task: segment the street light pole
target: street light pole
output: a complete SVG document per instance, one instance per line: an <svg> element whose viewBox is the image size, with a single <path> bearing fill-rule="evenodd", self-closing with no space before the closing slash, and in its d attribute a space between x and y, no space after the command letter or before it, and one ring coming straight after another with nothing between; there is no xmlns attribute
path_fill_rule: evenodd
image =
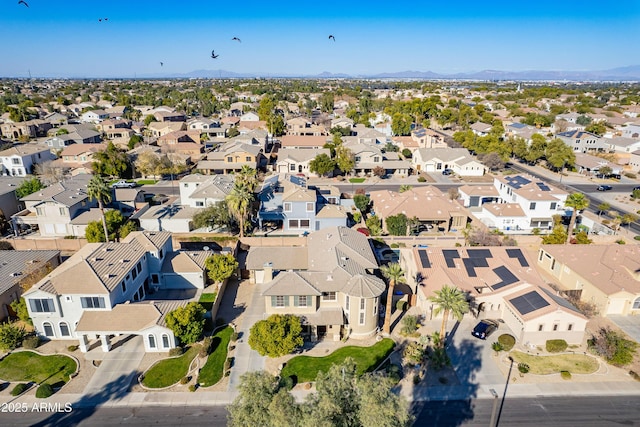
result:
<svg viewBox="0 0 640 427"><path fill-rule="evenodd" d="M495 390L496 389L489 389L489 390L493 397L494 398L490 422L489 427L495 427L495 423L499 396Z"/></svg>
<svg viewBox="0 0 640 427"><path fill-rule="evenodd" d="M510 366L507 377L505 387L502 398L499 412L498 413L497 418L495 422L495 426L491 426L494 427L498 427L502 411L506 397L508 387L511 374L514 362L514 360L510 355L508 358L510 362Z"/></svg>

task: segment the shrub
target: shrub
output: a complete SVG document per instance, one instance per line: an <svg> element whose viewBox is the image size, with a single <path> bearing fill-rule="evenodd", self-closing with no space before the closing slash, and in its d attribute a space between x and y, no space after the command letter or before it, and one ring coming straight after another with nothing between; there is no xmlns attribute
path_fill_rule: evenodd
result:
<svg viewBox="0 0 640 427"><path fill-rule="evenodd" d="M239 336L240 335L236 332L233 332L230 339L234 342L238 340Z"/></svg>
<svg viewBox="0 0 640 427"><path fill-rule="evenodd" d="M499 342L495 342L493 343L492 344L492 349L497 353L504 350L504 346Z"/></svg>
<svg viewBox="0 0 640 427"><path fill-rule="evenodd" d="M567 342L564 340L560 339L557 339L553 340L547 340L546 343L546 349L548 352L555 353L562 352L566 350L568 346Z"/></svg>
<svg viewBox="0 0 640 427"><path fill-rule="evenodd" d="M397 302L396 307L397 310L403 312L406 310L407 306L407 302L402 300L401 300Z"/></svg>
<svg viewBox="0 0 640 427"><path fill-rule="evenodd" d="M29 384L25 383L19 383L12 389L11 394L13 396L17 396L23 393L29 389L30 388Z"/></svg>
<svg viewBox="0 0 640 427"><path fill-rule="evenodd" d="M634 179L638 176L635 174L630 172L626 172L625 171L624 176L628 178Z"/></svg>
<svg viewBox="0 0 640 427"><path fill-rule="evenodd" d="M203 340L202 346L200 349L199 353L199 357L205 357L209 354L212 343L212 338L210 337L205 337Z"/></svg>
<svg viewBox="0 0 640 427"><path fill-rule="evenodd" d="M516 341L514 337L512 335L508 334L503 334L498 337L498 341L502 346L505 352L506 351L510 351L514 346Z"/></svg>
<svg viewBox="0 0 640 427"><path fill-rule="evenodd" d="M565 380L570 380L572 377L571 373L568 371L561 371L560 374L561 374L561 378Z"/></svg>
<svg viewBox="0 0 640 427"><path fill-rule="evenodd" d="M387 373L389 377L390 378L397 382L401 380L402 378L402 370L401 366L394 364L390 364L387 368Z"/></svg>
<svg viewBox="0 0 640 427"><path fill-rule="evenodd" d="M406 315L402 320L402 327L400 332L404 335L411 335L415 333L418 328L418 317L413 315Z"/></svg>
<svg viewBox="0 0 640 427"><path fill-rule="evenodd" d="M36 349L40 344L40 338L36 335L32 335L27 337L23 339L22 346L26 349Z"/></svg>
<svg viewBox="0 0 640 427"><path fill-rule="evenodd" d="M190 380L191 379L187 376L186 376L182 378L181 377L180 384L182 385L186 385Z"/></svg>
<svg viewBox="0 0 640 427"><path fill-rule="evenodd" d="M426 178L422 176L419 176L417 179L417 181L421 183L426 182Z"/></svg>
<svg viewBox="0 0 640 427"><path fill-rule="evenodd" d="M286 390L290 390L294 387L295 383L293 377L289 376L288 376L281 378L279 383L279 387L284 389Z"/></svg>
<svg viewBox="0 0 640 427"><path fill-rule="evenodd" d="M614 242L620 245L622 245L626 244L625 240L621 239L619 239Z"/></svg>
<svg viewBox="0 0 640 427"><path fill-rule="evenodd" d="M634 371L632 370L628 372L630 373L629 374L634 380L639 381L640 381L640 375Z"/></svg>
<svg viewBox="0 0 640 427"><path fill-rule="evenodd" d="M0 325L0 349L7 351L13 350L21 345L26 334L25 328L15 323L4 323Z"/></svg>
<svg viewBox="0 0 640 427"><path fill-rule="evenodd" d="M615 366L623 366L632 362L638 345L635 341L629 340L619 333L608 328L601 328L596 335L592 336L588 341L588 345L590 349L600 356L605 358L607 362Z"/></svg>
<svg viewBox="0 0 640 427"><path fill-rule="evenodd" d="M77 350L78 349L78 345L71 345L67 347L67 349L69 352L73 352Z"/></svg>
<svg viewBox="0 0 640 427"><path fill-rule="evenodd" d="M518 369L520 373L525 374L529 372L530 370L530 368L528 364L524 363L519 363L518 365Z"/></svg>
<svg viewBox="0 0 640 427"><path fill-rule="evenodd" d="M639 240L640 242L640 235L636 235L635 237L634 235L634 240Z"/></svg>
<svg viewBox="0 0 640 427"><path fill-rule="evenodd" d="M40 385L36 391L36 398L47 398L53 395L54 393L53 389L51 385L47 383L43 383L45 384Z"/></svg>
<svg viewBox="0 0 640 427"><path fill-rule="evenodd" d="M197 384L193 384L189 386L189 391L191 392L195 392L197 389Z"/></svg>
<svg viewBox="0 0 640 427"><path fill-rule="evenodd" d="M176 347L169 350L169 356L173 357L182 355L184 351L185 350L181 347Z"/></svg>
<svg viewBox="0 0 640 427"><path fill-rule="evenodd" d="M399 244L397 243L392 243L390 246L390 248L399 248Z"/></svg>
<svg viewBox="0 0 640 427"><path fill-rule="evenodd" d="M233 358L229 357L230 358L227 358L224 364L224 369L225 371L229 370L232 366Z"/></svg>

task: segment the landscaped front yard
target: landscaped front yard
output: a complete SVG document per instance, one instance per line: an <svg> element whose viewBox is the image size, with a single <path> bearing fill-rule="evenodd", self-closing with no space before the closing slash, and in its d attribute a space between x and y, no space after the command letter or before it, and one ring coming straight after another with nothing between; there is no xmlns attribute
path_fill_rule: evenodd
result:
<svg viewBox="0 0 640 427"><path fill-rule="evenodd" d="M201 386L206 387L214 385L221 380L224 374L224 364L227 358L227 354L228 346L234 330L230 327L226 327L215 334L212 338L211 350L206 362L200 371L198 382Z"/></svg>
<svg viewBox="0 0 640 427"><path fill-rule="evenodd" d="M193 344L182 356L165 359L160 361L153 366L145 373L141 384L148 388L163 388L168 387L177 383L188 374L190 364L197 355L201 346L200 344Z"/></svg>
<svg viewBox="0 0 640 427"><path fill-rule="evenodd" d="M357 366L357 371L360 375L366 372L370 372L376 367L392 352L395 345L394 341L387 338L369 347L348 346L337 350L329 355L324 357L296 356L287 362L281 373L282 377L296 377L297 382L307 382L315 380L318 372L327 372L333 364L340 364L348 357L353 358Z"/></svg>
<svg viewBox="0 0 640 427"><path fill-rule="evenodd" d="M46 383L54 387L59 387L65 384L70 379L70 375L76 372L77 368L77 362L68 356L58 355L43 356L30 351L18 351L10 354L0 361L0 379L7 381Z"/></svg>
<svg viewBox="0 0 640 427"><path fill-rule="evenodd" d="M205 293L201 294L201 295L198 302L199 302L201 306L205 308L205 310L210 311L212 308L217 296L217 292L213 292L211 293Z"/></svg>
<svg viewBox="0 0 640 427"><path fill-rule="evenodd" d="M556 373L563 371L567 371L573 374L590 374L597 371L599 367L598 361L593 357L581 354L563 354L548 356L538 356L517 351L509 353L514 360L514 369L516 369L518 363L526 363L530 369L529 373L533 374L544 375Z"/></svg>

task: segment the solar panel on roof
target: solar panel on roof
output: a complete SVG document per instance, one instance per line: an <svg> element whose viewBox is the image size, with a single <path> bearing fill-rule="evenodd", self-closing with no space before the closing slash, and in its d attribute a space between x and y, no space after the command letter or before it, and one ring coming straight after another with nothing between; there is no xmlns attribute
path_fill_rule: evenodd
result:
<svg viewBox="0 0 640 427"><path fill-rule="evenodd" d="M492 254L490 250L488 249L467 249L467 253L470 258L492 258Z"/></svg>
<svg viewBox="0 0 640 427"><path fill-rule="evenodd" d="M468 277L477 277L477 275L475 271L474 259L468 258L464 258L463 261Z"/></svg>
<svg viewBox="0 0 640 427"><path fill-rule="evenodd" d="M428 255L426 250L418 250L418 252L422 267L425 268L431 268L430 259L429 261Z"/></svg>
<svg viewBox="0 0 640 427"><path fill-rule="evenodd" d="M536 184L542 192L543 191L550 191L551 189L545 183L541 182L537 182Z"/></svg>
<svg viewBox="0 0 640 427"><path fill-rule="evenodd" d="M511 303L521 315L525 315L529 313L550 305L537 291L532 291L528 293L510 300Z"/></svg>
<svg viewBox="0 0 640 427"><path fill-rule="evenodd" d="M514 283L518 282L519 280L508 268L504 266L500 266L493 269L494 273L502 280L490 287L494 290L496 290Z"/></svg>
<svg viewBox="0 0 640 427"><path fill-rule="evenodd" d="M519 262L522 267L529 267L529 265L521 250L518 248L514 249L507 249L506 252L510 258L517 258Z"/></svg>
<svg viewBox="0 0 640 427"><path fill-rule="evenodd" d="M450 268L455 268L455 263L454 259L459 258L460 258L460 256L458 250L452 249L450 250L443 250L442 252L446 262L447 267Z"/></svg>

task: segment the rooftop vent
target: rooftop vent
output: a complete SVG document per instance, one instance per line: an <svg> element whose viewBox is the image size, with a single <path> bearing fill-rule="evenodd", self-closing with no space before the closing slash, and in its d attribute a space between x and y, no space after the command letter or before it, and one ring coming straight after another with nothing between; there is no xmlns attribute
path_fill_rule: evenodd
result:
<svg viewBox="0 0 640 427"><path fill-rule="evenodd" d="M17 277L23 274L21 273L23 272L13 272L15 273L11 273L10 276L13 277Z"/></svg>

